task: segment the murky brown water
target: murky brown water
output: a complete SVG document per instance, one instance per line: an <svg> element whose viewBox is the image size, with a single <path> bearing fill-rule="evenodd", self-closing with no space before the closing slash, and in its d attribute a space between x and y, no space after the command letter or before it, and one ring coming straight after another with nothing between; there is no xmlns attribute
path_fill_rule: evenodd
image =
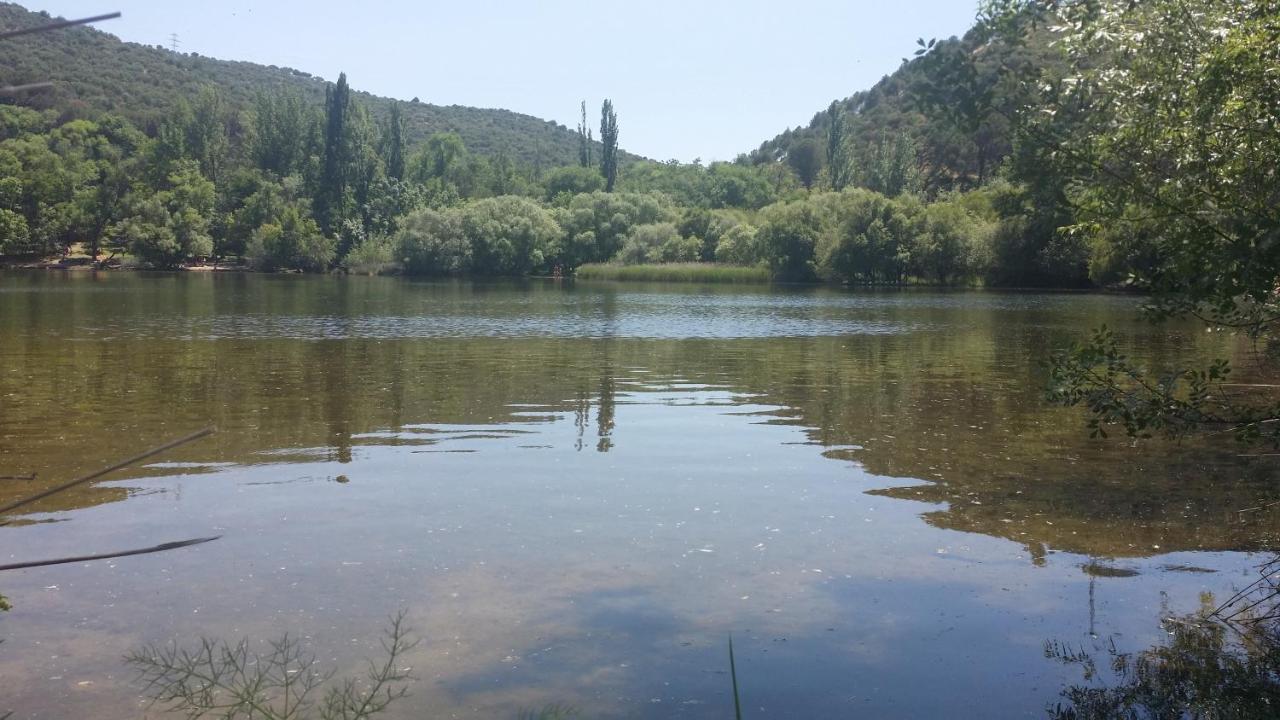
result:
<svg viewBox="0 0 1280 720"><path fill-rule="evenodd" d="M576 285L480 285L355 278L14 274L0 274L0 475L38 472L37 482L0 481L0 503L212 423L220 433L152 464L44 502L0 529L0 563L117 550L221 533L219 542L165 554L0 574L0 589L16 606L0 619L0 707L19 718L140 717L145 708L121 655L143 643L213 637L262 641L288 631L344 672L374 650L385 618L403 608L423 642L410 659L418 680L394 717L506 717L552 702L576 706L588 717L732 717L725 641L733 632L744 702L751 717L1037 717L1079 673L1044 657L1044 642L1102 638L1139 649L1159 639L1161 611L1195 608L1199 592L1223 593L1247 580L1280 530L1277 512L1238 512L1274 500L1275 458L1240 458L1238 448L1089 441L1078 413L1044 405L1042 362L1049 352L1105 322L1153 363L1233 352L1224 339L1138 321L1135 299L1105 296ZM1090 562L1126 572L1084 572Z"/></svg>

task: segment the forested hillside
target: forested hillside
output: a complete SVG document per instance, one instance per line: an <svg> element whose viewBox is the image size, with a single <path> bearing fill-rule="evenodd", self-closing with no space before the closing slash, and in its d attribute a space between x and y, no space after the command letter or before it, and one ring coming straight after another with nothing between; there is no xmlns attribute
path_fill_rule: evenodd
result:
<svg viewBox="0 0 1280 720"><path fill-rule="evenodd" d="M752 163L787 162L804 181L817 182L824 173L830 173L827 143L834 112L842 116L855 184L874 185L878 168L896 153L907 153L918 163L920 191L971 189L993 178L1014 148L1015 116L1024 105L1035 101L1021 80L1064 71L1061 53L1052 47L1049 29L1042 25L1026 27L1020 42L1013 42L980 23L960 38L920 41L916 56L868 90L858 92L816 113L807 126L788 129L744 157Z"/></svg>
<svg viewBox="0 0 1280 720"><path fill-rule="evenodd" d="M52 108L69 117L104 112L124 117L144 129L154 129L182 99L192 99L204 86L216 86L227 103L235 107L247 107L261 91L297 92L318 107L324 100L326 80L297 70L176 53L163 48L124 42L104 31L83 27L12 39L0 44L0 85L8 86L47 81L55 83L53 89L21 97L22 104L38 109ZM506 110L434 105L424 102L402 102L406 141L411 148L421 144L433 133L456 133L470 150L485 157L505 154L519 163L552 167L576 161L578 150L576 134L562 125ZM45 25L51 20L45 13L33 13L16 4L0 3L0 27L9 29ZM377 119L385 117L391 100L358 92L354 93Z"/></svg>

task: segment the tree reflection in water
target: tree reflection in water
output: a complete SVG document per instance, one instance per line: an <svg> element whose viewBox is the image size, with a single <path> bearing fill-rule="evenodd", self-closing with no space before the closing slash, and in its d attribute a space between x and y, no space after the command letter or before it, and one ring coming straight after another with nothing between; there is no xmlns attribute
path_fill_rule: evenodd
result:
<svg viewBox="0 0 1280 720"><path fill-rule="evenodd" d="M1136 653L1120 652L1113 641L1087 650L1049 641L1044 648L1048 658L1081 667L1083 682L1063 690L1063 701L1048 712L1056 720L1096 720L1116 718L1141 720L1280 718L1280 558L1262 567L1259 580L1219 606L1210 595L1202 595L1200 611L1188 615L1166 617L1160 622L1169 639L1159 645ZM1104 652L1108 660L1112 682L1106 683L1098 662Z"/></svg>

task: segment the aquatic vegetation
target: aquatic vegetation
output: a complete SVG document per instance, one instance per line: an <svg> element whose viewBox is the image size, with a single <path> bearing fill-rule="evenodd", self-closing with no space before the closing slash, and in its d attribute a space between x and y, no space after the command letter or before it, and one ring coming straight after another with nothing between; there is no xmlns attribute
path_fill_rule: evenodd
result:
<svg viewBox="0 0 1280 720"><path fill-rule="evenodd" d="M518 720L566 720L573 718L581 717L577 710L571 707L556 704L547 706L538 711L527 711L522 713L518 716Z"/></svg>
<svg viewBox="0 0 1280 720"><path fill-rule="evenodd" d="M1208 601L1200 611L1187 616L1166 618L1161 622L1169 640L1139 653L1121 652L1112 642L1093 651L1055 643L1046 643L1045 657L1081 668L1084 683L1063 690L1064 703L1057 703L1047 714L1055 720L1076 720L1184 718L1273 718L1280 710L1280 626L1274 621L1243 624L1220 621ZM1114 683L1104 683L1095 651L1106 652Z"/></svg>
<svg viewBox="0 0 1280 720"><path fill-rule="evenodd" d="M184 713L189 719L213 715L229 718L244 716L266 720L303 720L311 717L326 720L359 720L377 715L408 694L409 668L401 666L403 656L417 644L409 636L402 613L391 619L382 644L384 653L379 661L370 660L364 677L333 681L333 672L320 669L316 657L306 652L298 640L287 635L271 642L265 654L251 649L247 639L233 644L203 638L194 648L186 649L175 644L145 647L126 656L127 662L136 669L149 699L168 711Z"/></svg>
<svg viewBox="0 0 1280 720"><path fill-rule="evenodd" d="M770 274L765 267L756 267L701 263L665 263L659 264L621 265L613 264L590 264L581 266L576 273L577 278L585 280L667 282L734 283L768 283Z"/></svg>

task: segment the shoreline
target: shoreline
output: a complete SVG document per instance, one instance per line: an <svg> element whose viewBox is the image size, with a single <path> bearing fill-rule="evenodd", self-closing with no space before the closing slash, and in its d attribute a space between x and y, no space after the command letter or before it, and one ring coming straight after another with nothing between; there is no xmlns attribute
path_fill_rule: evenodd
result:
<svg viewBox="0 0 1280 720"><path fill-rule="evenodd" d="M692 266L688 264L624 266L607 266L611 272L597 272L602 266L584 266L589 271L585 274L508 276L463 275L459 276L417 276L400 273L351 273L337 269L326 273L282 272L267 272L256 270L246 265L184 265L173 269L159 270L117 263L96 268L85 258L76 258L71 261L6 261L0 258L0 271L30 271L79 273L108 272L233 273L259 275L290 275L387 277L477 280L543 280L597 283L654 283L759 286L826 287L848 290L908 290L1020 292L1137 295L1148 294L1139 289L1120 287L1067 287L995 286L978 283L944 285L912 282L900 283L849 283L777 281L756 273L756 269L739 266Z"/></svg>

